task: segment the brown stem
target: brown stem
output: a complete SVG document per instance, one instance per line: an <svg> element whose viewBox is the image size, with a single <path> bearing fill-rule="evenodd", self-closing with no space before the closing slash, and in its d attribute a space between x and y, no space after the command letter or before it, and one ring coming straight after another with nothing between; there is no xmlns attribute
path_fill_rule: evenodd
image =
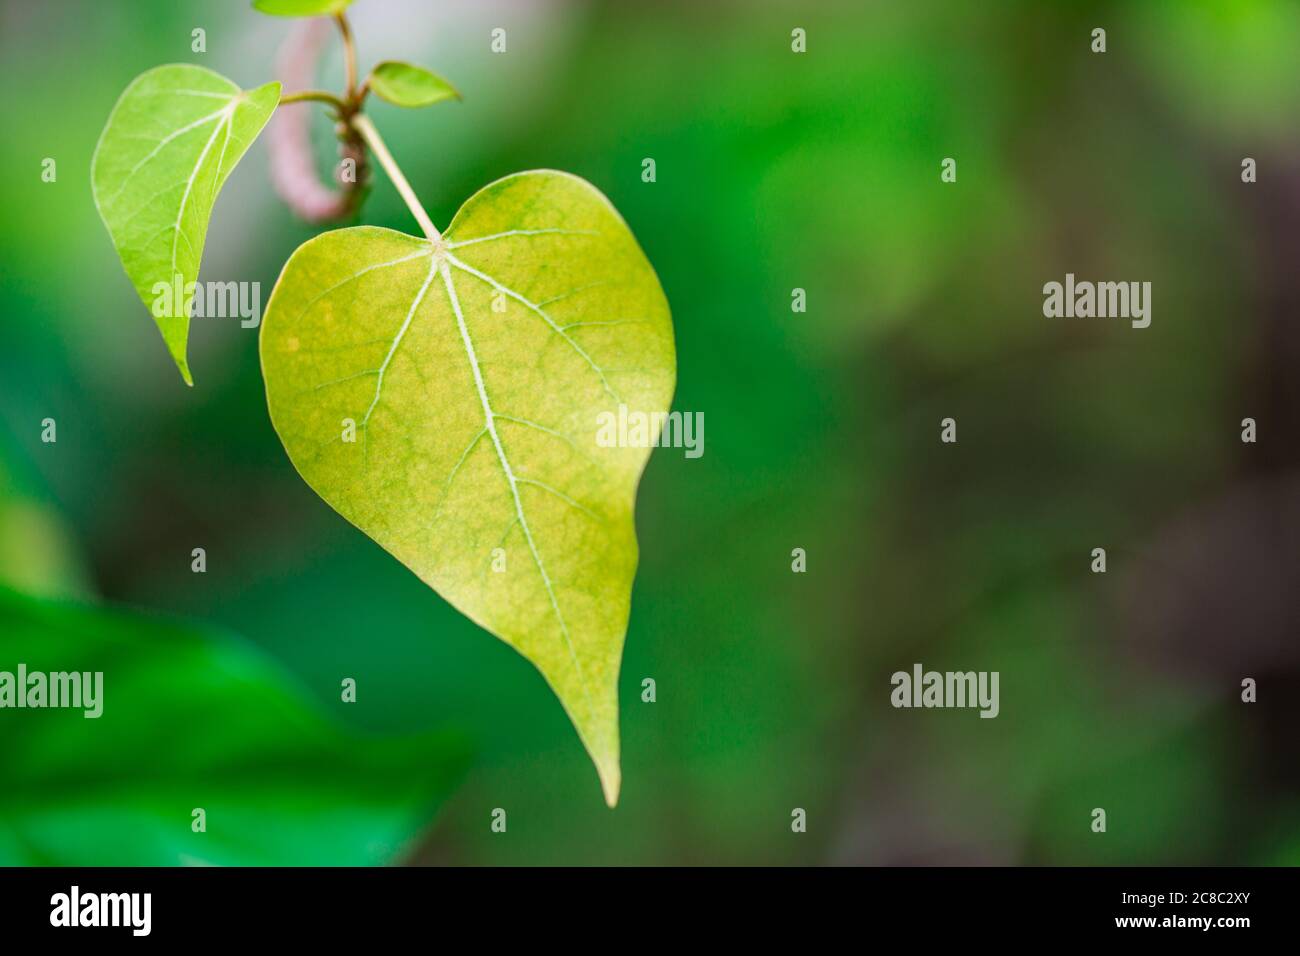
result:
<svg viewBox="0 0 1300 956"><path fill-rule="evenodd" d="M273 184L278 195L300 218L315 224L345 219L354 212L367 178L367 154L360 137L348 122L339 129L341 160L337 168L338 188L333 190L319 179L310 140L310 111L302 102L321 99L314 90L305 89L313 85L318 60L329 38L328 23L322 19L303 20L295 26L277 54L276 71L284 89L296 91L285 95L270 124L267 132ZM346 119L354 106L324 93L342 119ZM342 179L346 159L355 162L355 176L348 181Z"/></svg>

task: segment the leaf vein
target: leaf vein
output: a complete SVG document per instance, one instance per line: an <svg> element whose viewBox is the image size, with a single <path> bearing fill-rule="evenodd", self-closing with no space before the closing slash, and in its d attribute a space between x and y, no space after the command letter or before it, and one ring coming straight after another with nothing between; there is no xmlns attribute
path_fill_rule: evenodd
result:
<svg viewBox="0 0 1300 956"><path fill-rule="evenodd" d="M431 250L423 249L421 251L405 257L369 266L351 275L330 287L312 299L303 309L297 318L300 319L312 310L314 306L322 300L344 286L375 270L396 265L429 255Z"/></svg>
<svg viewBox="0 0 1300 956"><path fill-rule="evenodd" d="M553 332L559 335L597 374L605 391L617 402L622 402L621 396L609 385L605 372L577 342L570 336L537 304L490 276L465 263L448 252L447 257L451 264L486 283L519 302L543 319Z"/></svg>
<svg viewBox="0 0 1300 956"><path fill-rule="evenodd" d="M129 184L132 178L167 145L183 134L198 128L215 119L219 121L218 129L221 119L229 114L229 106L203 117L177 130L165 137L145 156L132 167L112 195L101 204L107 206L112 204Z"/></svg>
<svg viewBox="0 0 1300 956"><path fill-rule="evenodd" d="M380 399L385 374L403 339L437 271L437 260L431 260L430 270L418 292L379 369L374 396L361 422L363 434L363 466L366 460L368 444L368 425L370 418Z"/></svg>
<svg viewBox="0 0 1300 956"><path fill-rule="evenodd" d="M541 578L577 676L580 687L589 707L591 706L585 677L570 635L567 624L558 603L551 580L537 548L524 512L515 477L495 426L494 415L474 348L455 289L448 263L443 261L440 271L468 358L485 419L485 428L492 441L514 503L516 515ZM579 735L584 736L580 726Z"/></svg>
<svg viewBox="0 0 1300 956"><path fill-rule="evenodd" d="M178 240L181 230L183 217L194 182L223 124L227 127L227 138L233 114L233 110L228 107L225 111L226 119L216 127L200 155L186 185L186 189L182 196L175 223L176 232L173 238L171 258L171 276L176 275L176 264ZM195 262L196 270L199 264Z"/></svg>
<svg viewBox="0 0 1300 956"><path fill-rule="evenodd" d="M590 508L563 492L544 482L521 476L516 476L516 482L531 485L539 488L557 497L601 524L605 523L604 519Z"/></svg>
<svg viewBox="0 0 1300 956"><path fill-rule="evenodd" d="M569 230L553 228L528 230L524 229L516 229L494 234L458 241L446 242L447 248L453 249L465 246L517 236L536 236L540 235L599 236L599 232L588 230Z"/></svg>

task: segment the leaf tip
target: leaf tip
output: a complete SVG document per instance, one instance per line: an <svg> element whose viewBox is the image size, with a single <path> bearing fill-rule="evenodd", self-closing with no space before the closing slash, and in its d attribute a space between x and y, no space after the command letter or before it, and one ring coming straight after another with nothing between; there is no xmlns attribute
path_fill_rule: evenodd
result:
<svg viewBox="0 0 1300 956"><path fill-rule="evenodd" d="M616 759L611 763L597 763L597 771L600 779L605 801L608 807L612 809L616 807L619 799L621 784L621 769Z"/></svg>

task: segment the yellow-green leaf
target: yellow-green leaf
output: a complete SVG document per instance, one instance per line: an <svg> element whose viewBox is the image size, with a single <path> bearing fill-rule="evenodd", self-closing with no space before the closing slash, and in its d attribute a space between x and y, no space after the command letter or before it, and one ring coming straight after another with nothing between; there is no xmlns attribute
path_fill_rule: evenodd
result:
<svg viewBox="0 0 1300 956"><path fill-rule="evenodd" d="M351 4L353 0L254 0L253 7L264 14L286 17L309 17L342 13Z"/></svg>
<svg viewBox="0 0 1300 956"><path fill-rule="evenodd" d="M602 194L582 179L550 170L506 176L472 196L437 242L376 227L332 231L303 244L289 260L268 303L259 341L271 419L293 463L314 491L466 615L535 663L564 706L598 770L608 804L615 805L620 785L617 684L637 557L633 512L636 490L654 435L636 447L604 447L597 439L602 413L665 413L675 385L675 356L669 307L653 270L623 219Z"/></svg>
<svg viewBox="0 0 1300 956"><path fill-rule="evenodd" d="M397 106L411 108L428 106L447 99L461 99L460 94L448 81L424 68L400 61L385 61L374 67L367 81L371 90L383 100Z"/></svg>
<svg viewBox="0 0 1300 956"><path fill-rule="evenodd" d="M137 293L152 312L168 348L186 382L192 384L187 358L190 302L199 271L209 219L217 195L227 177L269 119L279 101L280 85L272 82L247 93L222 75L194 65L167 65L149 71L136 78L121 95L102 132L92 160L91 173L94 201Z"/></svg>

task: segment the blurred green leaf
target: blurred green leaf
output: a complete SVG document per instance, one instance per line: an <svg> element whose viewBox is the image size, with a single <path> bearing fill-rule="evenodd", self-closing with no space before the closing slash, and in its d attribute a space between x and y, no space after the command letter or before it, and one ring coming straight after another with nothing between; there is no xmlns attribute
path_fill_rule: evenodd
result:
<svg viewBox="0 0 1300 956"><path fill-rule="evenodd" d="M597 767L608 804L616 803L620 783L617 684L637 558L633 511L636 489L659 425L650 426L642 444L597 442L602 416L666 412L674 388L675 358L669 309L656 275L618 212L593 185L568 174L542 170L505 177L470 198L435 244L390 230L362 227L330 232L303 245L292 255L270 299L262 328L261 354L272 421L292 460L311 488L470 618L501 638L534 663L555 690Z"/></svg>
<svg viewBox="0 0 1300 956"><path fill-rule="evenodd" d="M1146 3L1122 6L1122 34L1130 37L1135 58L1144 65L1149 81L1162 95L1169 111L1196 128L1209 130L1230 142L1237 140L1242 143L1242 155L1258 154L1262 147L1289 142L1294 117L1300 105L1300 86L1296 81L1296 50L1300 40L1300 6L1290 2L1207 0L1192 5L1172 0L1152 0Z"/></svg>
<svg viewBox="0 0 1300 956"><path fill-rule="evenodd" d="M369 88L383 100L397 106L411 108L425 107L447 99L460 99L461 95L448 81L424 68L400 61L384 61L374 67L368 79Z"/></svg>
<svg viewBox="0 0 1300 956"><path fill-rule="evenodd" d="M399 739L361 736L325 719L283 672L236 638L171 621L84 606L37 601L0 588L0 667L14 674L21 662L31 672L102 672L102 715L89 719L81 709L0 709L0 863L75 865L361 865L387 862L410 845L460 778L466 765L466 748L458 739L439 733ZM192 832L192 810L206 812L206 832Z"/></svg>
<svg viewBox="0 0 1300 956"><path fill-rule="evenodd" d="M0 581L26 593L44 596L79 596L89 592L84 569L65 527L51 511L40 503L26 498L5 495L0 487Z"/></svg>
<svg viewBox="0 0 1300 956"><path fill-rule="evenodd" d="M46 597L81 597L90 595L89 577L80 553L68 529L55 510L27 481L20 480L10 443L0 438L0 586L9 586L24 593Z"/></svg>
<svg viewBox="0 0 1300 956"><path fill-rule="evenodd" d="M232 170L268 121L279 101L280 85L273 82L246 93L222 75L195 65L160 66L139 76L127 87L110 115L93 155L91 173L95 203L137 293L153 314L169 350L187 384L193 384L186 356L190 321L191 284L197 281L209 220L217 195Z"/></svg>

